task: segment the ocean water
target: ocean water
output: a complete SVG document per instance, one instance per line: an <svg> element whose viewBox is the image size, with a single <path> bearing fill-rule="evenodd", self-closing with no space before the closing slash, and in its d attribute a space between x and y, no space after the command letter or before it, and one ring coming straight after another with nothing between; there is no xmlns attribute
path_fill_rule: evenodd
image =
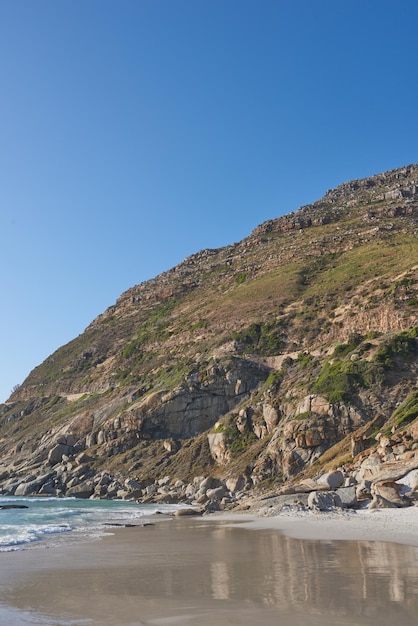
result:
<svg viewBox="0 0 418 626"><path fill-rule="evenodd" d="M109 531L112 525L117 526L130 524L139 525L158 512L169 513L178 508L174 505L140 505L134 502L111 500L84 500L73 498L33 497L0 497L0 507L13 505L24 506L28 508L0 508L0 552L7 552L25 549L33 545L48 546L60 541L66 536L66 541L90 537L98 537Z"/></svg>

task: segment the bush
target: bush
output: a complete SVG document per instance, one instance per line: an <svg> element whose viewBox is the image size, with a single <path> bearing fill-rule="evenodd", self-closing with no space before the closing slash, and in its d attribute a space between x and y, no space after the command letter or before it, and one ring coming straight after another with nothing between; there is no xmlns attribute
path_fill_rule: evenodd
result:
<svg viewBox="0 0 418 626"><path fill-rule="evenodd" d="M342 344L337 344L334 350L333 355L335 357L340 356L346 356L354 350L361 344L363 340L363 336L357 333L352 333L354 334L350 335L348 343Z"/></svg>
<svg viewBox="0 0 418 626"><path fill-rule="evenodd" d="M418 343L416 339L418 335L418 328L413 326L410 330L401 332L395 335L383 343L379 348L374 359L375 362L381 364L385 369L389 369L395 366L395 360L396 356L400 356L407 360L412 359L418 352Z"/></svg>
<svg viewBox="0 0 418 626"><path fill-rule="evenodd" d="M252 323L249 327L233 334L233 338L239 345L239 349L242 353L251 352L266 356L274 355L279 353L283 346L282 332L280 323L276 322L262 322L258 323Z"/></svg>
<svg viewBox="0 0 418 626"><path fill-rule="evenodd" d="M311 353L307 352L301 352L297 354L297 359L302 370L307 368L314 360L314 358Z"/></svg>
<svg viewBox="0 0 418 626"><path fill-rule="evenodd" d="M246 281L247 277L247 273L244 272L237 275L235 281L237 285L240 285Z"/></svg>
<svg viewBox="0 0 418 626"><path fill-rule="evenodd" d="M317 393L324 396L332 403L349 401L358 389L370 386L365 376L367 372L367 363L360 361L344 361L336 360L333 362L327 362L323 367L318 377L313 386L313 390Z"/></svg>
<svg viewBox="0 0 418 626"><path fill-rule="evenodd" d="M282 370L270 373L266 380L265 384L266 388L273 387L277 390L279 388L284 376L284 374L283 370Z"/></svg>
<svg viewBox="0 0 418 626"><path fill-rule="evenodd" d="M418 392L413 392L398 409L394 412L394 417L396 417L396 422L398 426L410 423L415 420L418 416Z"/></svg>

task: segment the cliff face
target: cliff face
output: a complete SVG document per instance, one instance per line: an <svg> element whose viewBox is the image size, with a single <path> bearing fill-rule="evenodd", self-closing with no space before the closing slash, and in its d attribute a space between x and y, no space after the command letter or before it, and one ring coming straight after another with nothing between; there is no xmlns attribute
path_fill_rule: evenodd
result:
<svg viewBox="0 0 418 626"><path fill-rule="evenodd" d="M4 489L28 481L32 473L48 476L53 467L87 453L89 472L117 471L135 481L145 481L166 475L189 480L203 471L219 476L244 475L248 485L289 480L330 458L334 449L347 463L374 443L363 430L378 418L376 429L413 427L417 413L418 321L418 165L413 165L365 179L342 184L318 201L284 217L261 224L246 239L221 249L200 251L158 277L129 289L79 336L40 364L1 408L0 445L3 467L0 476ZM52 493L68 493L74 469L64 479L49 478ZM408 410L397 413L406 402Z"/></svg>

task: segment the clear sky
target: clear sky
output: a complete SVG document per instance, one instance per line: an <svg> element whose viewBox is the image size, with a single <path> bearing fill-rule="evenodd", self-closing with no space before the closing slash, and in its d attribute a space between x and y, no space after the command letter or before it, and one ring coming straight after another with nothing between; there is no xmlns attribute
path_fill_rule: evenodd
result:
<svg viewBox="0 0 418 626"><path fill-rule="evenodd" d="M53 351L76 336L127 289L171 267L199 249L219 247L242 239L257 225L317 199L342 182L417 162L418 114L418 4L417 0L114 0L0 0L0 401Z"/></svg>

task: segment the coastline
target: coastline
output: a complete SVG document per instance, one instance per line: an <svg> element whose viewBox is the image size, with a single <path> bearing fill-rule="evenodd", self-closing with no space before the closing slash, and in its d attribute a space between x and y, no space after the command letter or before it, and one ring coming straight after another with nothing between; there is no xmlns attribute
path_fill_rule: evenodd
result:
<svg viewBox="0 0 418 626"><path fill-rule="evenodd" d="M0 575L0 620L13 626L40 624L44 626L181 626L237 623L248 626L261 622L266 626L281 624L285 626L328 626L352 624L352 613L362 608L355 624L388 626L396 619L398 626L411 624L411 613L418 608L418 563L418 539L415 531L418 521L418 507L405 509L333 513L289 512L270 517L258 512L223 512L202 516L187 516L159 519L153 525L111 528L102 538L65 542L49 548L35 547L17 552L1 554L2 568ZM406 565L409 580L403 591ZM338 623L334 616L338 606Z"/></svg>

